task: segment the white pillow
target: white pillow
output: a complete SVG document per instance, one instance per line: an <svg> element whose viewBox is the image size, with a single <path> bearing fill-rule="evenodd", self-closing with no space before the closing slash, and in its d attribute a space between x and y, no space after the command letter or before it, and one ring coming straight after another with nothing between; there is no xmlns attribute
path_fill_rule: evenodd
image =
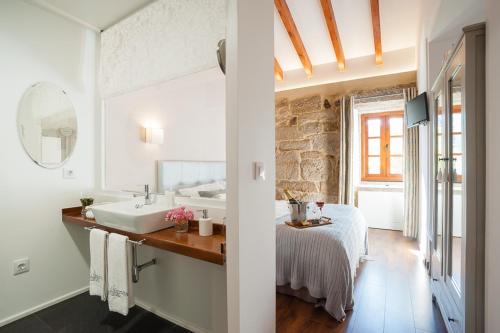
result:
<svg viewBox="0 0 500 333"><path fill-rule="evenodd" d="M214 198L219 200L226 201L226 193L223 193L216 195Z"/></svg>
<svg viewBox="0 0 500 333"><path fill-rule="evenodd" d="M225 181L218 181L220 182L216 182L205 184L199 185L194 187L179 189L179 193L183 196L194 197L200 197L199 193L197 192L202 191L207 191L224 190L225 188Z"/></svg>
<svg viewBox="0 0 500 333"><path fill-rule="evenodd" d="M288 203L288 201L284 200L276 200L275 203L275 217L276 219L281 218L285 216L289 216L290 215L290 211Z"/></svg>
<svg viewBox="0 0 500 333"><path fill-rule="evenodd" d="M178 189L178 191L182 196L191 197L198 196L198 192L196 189L196 187L189 187L191 188L186 188Z"/></svg>

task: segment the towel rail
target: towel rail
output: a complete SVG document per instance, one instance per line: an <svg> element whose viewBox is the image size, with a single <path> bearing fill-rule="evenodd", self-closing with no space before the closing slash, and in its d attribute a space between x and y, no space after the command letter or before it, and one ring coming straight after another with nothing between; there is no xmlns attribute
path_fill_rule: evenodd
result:
<svg viewBox="0 0 500 333"><path fill-rule="evenodd" d="M143 239L139 241L135 241L128 239L127 242L137 245L143 245L144 241L146 241L146 239ZM84 229L89 231L93 229L99 229L95 227L84 227Z"/></svg>
<svg viewBox="0 0 500 333"><path fill-rule="evenodd" d="M146 268L157 263L157 259L155 258L149 261L142 264L138 264L137 253L137 246L139 246L143 245L143 244L146 239L143 239L138 241L128 240L130 239L126 240L132 245L132 268L131 266L132 274L132 281L136 284L139 280L139 272ZM95 227L84 227L84 229L90 231L93 229L99 229Z"/></svg>

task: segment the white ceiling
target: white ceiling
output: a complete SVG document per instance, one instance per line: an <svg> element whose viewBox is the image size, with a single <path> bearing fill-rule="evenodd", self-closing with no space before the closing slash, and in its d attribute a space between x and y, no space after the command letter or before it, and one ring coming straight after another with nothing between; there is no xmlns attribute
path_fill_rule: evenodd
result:
<svg viewBox="0 0 500 333"><path fill-rule="evenodd" d="M155 0L30 0L34 3L76 20L84 24L97 30L104 30L142 8Z"/></svg>
<svg viewBox="0 0 500 333"><path fill-rule="evenodd" d="M415 54L423 0L379 0L383 56L384 65L375 66L374 55L374 47L370 9L370 0L331 0L346 61L346 72L339 72L334 65L336 60L319 0L286 0L313 66L313 75L311 79L305 75L300 61L278 14L275 9L275 55L284 71L284 81L276 81L276 90L283 90L312 85L343 81L353 79L416 70ZM73 19L97 30L104 30L156 0L27 0Z"/></svg>
<svg viewBox="0 0 500 333"><path fill-rule="evenodd" d="M331 0L348 69L349 71L349 59L358 58L374 54L374 46L371 21L370 0ZM379 0L382 42L382 48L384 52L394 51L416 47L420 18L420 0ZM286 0L312 64L317 65L329 63L336 61L334 53L319 0L310 1L298 0ZM284 71L303 68L279 16L275 9L275 54L277 59Z"/></svg>

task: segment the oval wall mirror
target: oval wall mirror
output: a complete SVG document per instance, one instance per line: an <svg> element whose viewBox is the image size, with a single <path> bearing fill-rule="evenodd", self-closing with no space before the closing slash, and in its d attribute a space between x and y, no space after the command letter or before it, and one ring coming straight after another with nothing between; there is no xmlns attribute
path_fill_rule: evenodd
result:
<svg viewBox="0 0 500 333"><path fill-rule="evenodd" d="M64 90L51 83L43 82L35 84L28 88L22 97L18 107L17 124L19 137L26 152L35 163L46 168L55 168L59 167L66 162L73 152L76 143L77 133L77 121L75 109Z"/></svg>

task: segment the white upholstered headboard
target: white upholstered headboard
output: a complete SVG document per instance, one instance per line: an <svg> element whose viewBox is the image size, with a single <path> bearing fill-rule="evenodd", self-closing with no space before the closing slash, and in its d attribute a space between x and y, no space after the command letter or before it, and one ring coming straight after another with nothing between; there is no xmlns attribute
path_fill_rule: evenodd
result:
<svg viewBox="0 0 500 333"><path fill-rule="evenodd" d="M205 184L220 181L225 181L226 177L226 161L183 161L161 160L157 162L157 192L162 193L165 191L175 191L180 188L196 185Z"/></svg>

